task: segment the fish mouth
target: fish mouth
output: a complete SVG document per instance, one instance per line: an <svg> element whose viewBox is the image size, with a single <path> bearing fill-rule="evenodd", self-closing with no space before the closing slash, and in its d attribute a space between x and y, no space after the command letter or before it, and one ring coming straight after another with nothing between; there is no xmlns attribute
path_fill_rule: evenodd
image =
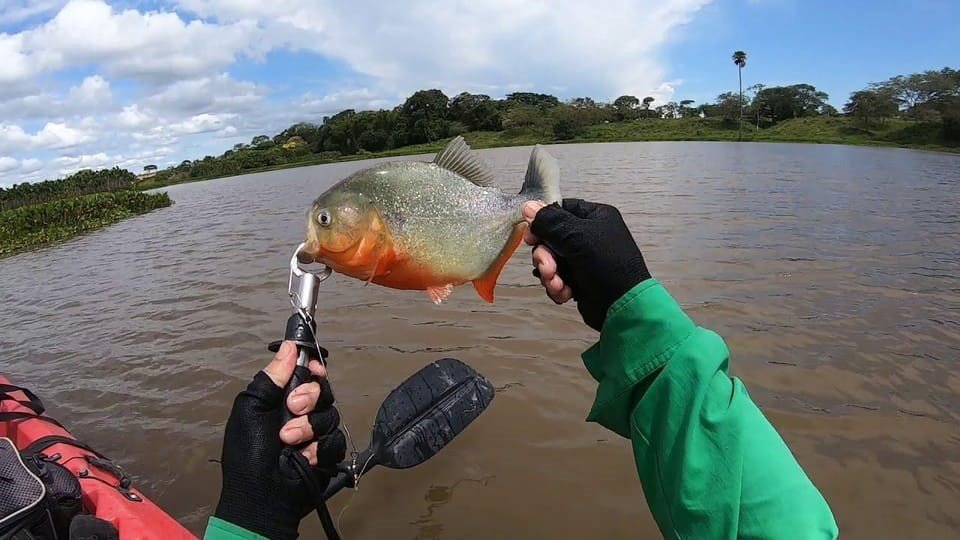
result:
<svg viewBox="0 0 960 540"><path fill-rule="evenodd" d="M298 259L302 264L319 263L330 266L333 258L348 252L351 250L356 249L360 242L359 240L341 249L332 249L328 247L323 247L318 241L308 241L303 249L297 255Z"/></svg>

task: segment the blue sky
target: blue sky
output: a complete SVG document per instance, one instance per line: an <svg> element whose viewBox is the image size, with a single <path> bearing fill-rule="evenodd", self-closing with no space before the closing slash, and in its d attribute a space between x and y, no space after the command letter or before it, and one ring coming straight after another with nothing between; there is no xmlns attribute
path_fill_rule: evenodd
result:
<svg viewBox="0 0 960 540"><path fill-rule="evenodd" d="M778 85L808 82L827 92L831 103L839 109L852 91L863 88L867 82L878 82L895 75L945 67L960 68L960 2L953 0L875 1L853 0L740 0L715 2L704 7L687 27L678 32L678 42L668 45L665 56L672 75L684 80L677 93L677 99L713 100L720 91L736 90L735 68L731 62L718 62L716 57L740 49L748 52L748 64L744 72L744 87L757 83Z"/></svg>
<svg viewBox="0 0 960 540"><path fill-rule="evenodd" d="M608 101L623 93L669 100L712 101L718 93L736 88L736 70L729 57L736 48L748 52L744 86L759 82L769 85L808 82L829 93L831 103L840 108L850 92L893 75L960 65L960 2L953 0L880 1L758 0L559 0L426 0L415 2L304 0L2 0L0 12L0 185L54 178L82 169L119 165L137 171L150 162L161 166L220 152L259 133L272 134L295 121L317 121L344 108L391 108L416 89L438 87L452 95L463 90L499 96L518 89L553 93L564 99L585 95Z"/></svg>

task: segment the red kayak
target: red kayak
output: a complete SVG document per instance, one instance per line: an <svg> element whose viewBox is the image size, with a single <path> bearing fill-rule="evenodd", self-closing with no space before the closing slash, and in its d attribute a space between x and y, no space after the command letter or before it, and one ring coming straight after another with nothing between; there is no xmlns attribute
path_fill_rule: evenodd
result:
<svg viewBox="0 0 960 540"><path fill-rule="evenodd" d="M118 529L121 540L146 539L164 540L191 539L197 538L130 484L130 480L121 469L89 447L76 439L55 420L44 415L42 403L30 391L14 386L0 374L0 416L7 419L0 422L0 437L9 437L21 451L32 445L33 450L41 449L47 456L60 455L59 461L79 479L83 494L82 503L85 511L111 523Z"/></svg>

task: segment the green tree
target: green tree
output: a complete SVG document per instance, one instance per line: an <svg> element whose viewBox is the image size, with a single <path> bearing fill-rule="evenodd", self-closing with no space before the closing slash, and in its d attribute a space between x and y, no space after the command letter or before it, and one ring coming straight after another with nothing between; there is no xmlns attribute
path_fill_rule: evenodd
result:
<svg viewBox="0 0 960 540"><path fill-rule="evenodd" d="M402 123L405 127L404 134L404 144L416 144L434 141L446 137L449 131L449 123L447 119L449 99L440 89L431 89L417 91L407 99L400 108Z"/></svg>
<svg viewBox="0 0 960 540"><path fill-rule="evenodd" d="M501 113L497 102L491 99L488 95L463 92L451 99L449 106L449 119L460 122L472 131L499 131L502 127Z"/></svg>
<svg viewBox="0 0 960 540"><path fill-rule="evenodd" d="M560 105L559 99L554 96L547 94L524 92L517 92L506 95L505 101L509 104L515 103L532 106L541 109L549 109Z"/></svg>
<svg viewBox="0 0 960 540"><path fill-rule="evenodd" d="M628 95L622 95L614 100L613 105L615 116L618 121L622 121L631 119L635 117L637 108L640 104L640 100L634 96Z"/></svg>
<svg viewBox="0 0 960 540"><path fill-rule="evenodd" d="M286 143L293 137L299 137L314 151L319 151L320 130L320 126L307 122L301 122L292 125L276 135L273 139L274 143L278 145L282 145Z"/></svg>
<svg viewBox="0 0 960 540"><path fill-rule="evenodd" d="M642 105L644 113L644 116L649 116L649 111L653 102L655 101L655 98L651 96L646 96L642 101Z"/></svg>
<svg viewBox="0 0 960 540"><path fill-rule="evenodd" d="M506 130L528 127L535 127L545 129L549 129L552 124L552 120L541 110L533 106L518 103L514 103L502 113L502 119L503 128Z"/></svg>
<svg viewBox="0 0 960 540"><path fill-rule="evenodd" d="M594 111L585 107L576 107L569 105L561 105L550 110L551 124L555 139L560 140L570 140L581 134L586 126L594 121Z"/></svg>
<svg viewBox="0 0 960 540"><path fill-rule="evenodd" d="M726 92L719 95L716 100L714 109L715 115L719 116L726 122L734 122L738 118L740 110L740 102L738 96L732 92Z"/></svg>
<svg viewBox="0 0 960 540"><path fill-rule="evenodd" d="M111 191L129 190L133 188L137 177L131 172L117 167L95 171L85 169L61 179L35 183L26 183L16 184L6 189L0 187L0 211L4 211L48 202Z"/></svg>
<svg viewBox="0 0 960 540"><path fill-rule="evenodd" d="M885 90L862 90L852 93L849 100L844 106L845 113L856 118L863 126L869 126L872 120L884 120L896 114L899 104L893 92Z"/></svg>
<svg viewBox="0 0 960 540"><path fill-rule="evenodd" d="M761 94L766 85L758 83L748 87L748 91L754 91L754 96L751 105L756 116L756 129L758 132L760 127L761 113L763 112L764 104Z"/></svg>
<svg viewBox="0 0 960 540"><path fill-rule="evenodd" d="M829 104L825 103L820 108L818 113L822 116L828 116L830 117L837 116L839 113L836 108Z"/></svg>
<svg viewBox="0 0 960 540"><path fill-rule="evenodd" d="M251 141L251 146L258 149L266 149L274 146L273 140L266 135L259 135L254 137Z"/></svg>
<svg viewBox="0 0 960 540"><path fill-rule="evenodd" d="M569 104L573 107L579 109L588 109L593 108L597 106L596 102L592 98L586 97L578 97L570 100Z"/></svg>
<svg viewBox="0 0 960 540"><path fill-rule="evenodd" d="M322 149L325 151L337 151L343 154L350 155L357 153L359 149L358 132L356 134L354 118L356 115L356 111L352 109L347 109L336 114L331 117L324 118L324 122L321 128Z"/></svg>
<svg viewBox="0 0 960 540"><path fill-rule="evenodd" d="M794 90L797 102L797 106L801 113L799 116L816 116L829 97L827 93L817 90L813 85L807 84L797 84L789 87Z"/></svg>
<svg viewBox="0 0 960 540"><path fill-rule="evenodd" d="M692 107L694 100L686 99L679 102L678 112L681 118L686 118L695 116L697 112L697 109Z"/></svg>
<svg viewBox="0 0 960 540"><path fill-rule="evenodd" d="M935 121L941 119L946 111L952 108L956 100L960 98L960 71L947 67L940 70L930 70L905 76L896 76L882 83L876 83L869 86L871 90L889 90L896 96L903 107L905 115L909 118L918 120Z"/></svg>
<svg viewBox="0 0 960 540"><path fill-rule="evenodd" d="M771 122L776 123L787 119L818 115L829 96L824 92L817 90L814 86L807 84L798 84L784 87L768 87L758 92L757 97L763 104L765 112L769 114Z"/></svg>
<svg viewBox="0 0 960 540"><path fill-rule="evenodd" d="M743 97L742 74L742 69L746 66L747 55L744 51L738 50L733 53L732 58L733 62L738 66L738 74L740 93L739 101L740 117L739 135L737 139L742 140L743 107Z"/></svg>

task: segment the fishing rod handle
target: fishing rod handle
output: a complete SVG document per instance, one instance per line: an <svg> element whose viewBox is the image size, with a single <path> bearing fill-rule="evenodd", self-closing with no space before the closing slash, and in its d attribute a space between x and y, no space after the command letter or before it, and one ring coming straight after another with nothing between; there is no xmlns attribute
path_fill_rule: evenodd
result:
<svg viewBox="0 0 960 540"><path fill-rule="evenodd" d="M287 406L287 399L294 390L301 385L310 382L314 378L306 365L312 359L318 360L325 365L329 353L324 347L317 347L314 336L315 328L315 322L308 323L299 313L294 313L288 318L284 336L284 341L291 341L296 344L298 355L297 365L291 378L285 387L282 411L282 426L296 417ZM273 352L278 352L283 341L275 341L269 344L268 349ZM331 394L324 399L333 402L333 396L329 384L323 384L323 390Z"/></svg>

